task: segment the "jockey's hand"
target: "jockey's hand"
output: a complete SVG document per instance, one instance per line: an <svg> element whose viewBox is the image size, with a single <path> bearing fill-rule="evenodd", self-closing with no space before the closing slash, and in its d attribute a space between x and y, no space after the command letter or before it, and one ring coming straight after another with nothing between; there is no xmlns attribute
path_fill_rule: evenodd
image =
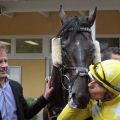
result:
<svg viewBox="0 0 120 120"><path fill-rule="evenodd" d="M46 80L46 85L45 90L43 95L46 100L49 100L51 96L53 91L53 87L51 85L51 78L49 76Z"/></svg>

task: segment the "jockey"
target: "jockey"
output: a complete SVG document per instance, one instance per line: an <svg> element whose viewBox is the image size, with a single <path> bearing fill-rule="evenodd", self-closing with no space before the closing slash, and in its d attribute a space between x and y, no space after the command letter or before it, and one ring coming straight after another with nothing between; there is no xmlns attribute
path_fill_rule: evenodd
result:
<svg viewBox="0 0 120 120"><path fill-rule="evenodd" d="M116 60L106 60L99 63L98 63L94 65L90 65L88 74L90 77L90 81L88 84L88 88L90 95L91 99L90 99L89 103L85 109L76 108L74 105L76 104L70 101L63 110L58 117L57 120L84 120L91 116L93 117L93 120L120 120L120 61Z"/></svg>

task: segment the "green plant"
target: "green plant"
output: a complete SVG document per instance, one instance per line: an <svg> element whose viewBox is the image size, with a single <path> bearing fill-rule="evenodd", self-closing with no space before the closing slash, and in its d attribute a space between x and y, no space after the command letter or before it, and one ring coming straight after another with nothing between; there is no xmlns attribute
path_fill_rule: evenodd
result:
<svg viewBox="0 0 120 120"><path fill-rule="evenodd" d="M33 102L34 102L35 99L33 98L26 98L27 103L30 104ZM34 116L34 117L29 120L37 120L37 115Z"/></svg>

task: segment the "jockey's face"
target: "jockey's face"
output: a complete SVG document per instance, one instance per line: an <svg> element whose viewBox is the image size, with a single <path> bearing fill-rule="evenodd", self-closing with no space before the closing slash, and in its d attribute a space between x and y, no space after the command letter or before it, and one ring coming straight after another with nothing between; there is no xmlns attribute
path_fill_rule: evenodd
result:
<svg viewBox="0 0 120 120"><path fill-rule="evenodd" d="M94 80L90 81L90 83L88 84L89 92L92 100L93 99L98 100L102 100L103 99L105 94L107 90L103 87L98 84L95 80Z"/></svg>
<svg viewBox="0 0 120 120"><path fill-rule="evenodd" d="M105 88L100 84L94 80L93 80L91 81L90 81L88 85L89 91L91 98L91 99L100 100L103 102L105 101L109 101L115 98L117 96L113 93L112 93Z"/></svg>

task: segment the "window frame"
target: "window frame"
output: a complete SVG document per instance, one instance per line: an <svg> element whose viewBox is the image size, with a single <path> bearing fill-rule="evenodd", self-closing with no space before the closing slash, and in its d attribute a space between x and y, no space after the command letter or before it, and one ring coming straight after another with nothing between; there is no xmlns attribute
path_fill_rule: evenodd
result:
<svg viewBox="0 0 120 120"><path fill-rule="evenodd" d="M98 37L99 38L118 38L119 40L119 45L118 45L120 48L120 34L97 34L96 37L96 41Z"/></svg>
<svg viewBox="0 0 120 120"><path fill-rule="evenodd" d="M24 35L17 36L19 35L15 35L1 36L0 34L0 39L11 39L11 52L12 53L8 54L8 58L11 59L45 59L46 57L49 58L50 56L50 38L52 38L52 35L28 35L22 36ZM28 39L26 38L34 39L38 39L42 38L43 40L42 44L43 42L42 53L16 53L16 40L19 39ZM49 49L46 49L47 48Z"/></svg>

